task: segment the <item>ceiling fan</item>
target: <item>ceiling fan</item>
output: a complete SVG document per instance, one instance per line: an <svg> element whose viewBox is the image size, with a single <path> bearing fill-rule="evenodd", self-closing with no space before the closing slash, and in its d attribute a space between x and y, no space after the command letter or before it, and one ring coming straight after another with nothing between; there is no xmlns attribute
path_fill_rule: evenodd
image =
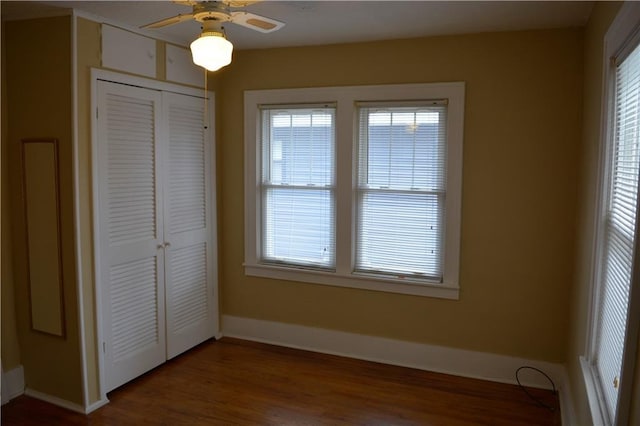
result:
<svg viewBox="0 0 640 426"><path fill-rule="evenodd" d="M142 26L143 29L156 29L176 24L193 19L201 23L203 29L198 39L191 43L191 49L194 63L205 68L210 71L215 71L229 64L231 60L233 45L226 39L222 25L227 22L237 24L264 33L272 32L284 27L284 23L273 19L241 10L234 10L259 2L254 0L232 0L210 1L184 0L174 0L174 3L193 7L191 13L181 14Z"/></svg>

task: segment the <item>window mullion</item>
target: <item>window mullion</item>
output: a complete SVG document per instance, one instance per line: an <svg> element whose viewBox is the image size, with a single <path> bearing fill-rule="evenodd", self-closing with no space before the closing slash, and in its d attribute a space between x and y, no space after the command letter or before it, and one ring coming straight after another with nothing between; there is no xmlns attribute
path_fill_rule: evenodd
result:
<svg viewBox="0 0 640 426"><path fill-rule="evenodd" d="M355 183L354 158L355 142L353 132L353 103L348 100L338 100L336 116L336 135L337 141L335 153L336 159L336 190L335 194L336 206L336 273L347 275L353 271L354 253L353 242L355 238L355 214L354 207L356 202Z"/></svg>

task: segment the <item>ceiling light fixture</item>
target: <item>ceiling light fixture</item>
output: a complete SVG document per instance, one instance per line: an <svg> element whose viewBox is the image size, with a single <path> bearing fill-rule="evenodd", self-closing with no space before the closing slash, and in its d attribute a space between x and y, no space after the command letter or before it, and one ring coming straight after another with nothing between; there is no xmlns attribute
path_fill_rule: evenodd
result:
<svg viewBox="0 0 640 426"><path fill-rule="evenodd" d="M223 29L219 26L219 22L214 20L205 20L203 23L203 30L199 37L190 44L193 62L197 65L205 68L210 71L216 71L225 66L231 63L233 47L232 43L226 39Z"/></svg>

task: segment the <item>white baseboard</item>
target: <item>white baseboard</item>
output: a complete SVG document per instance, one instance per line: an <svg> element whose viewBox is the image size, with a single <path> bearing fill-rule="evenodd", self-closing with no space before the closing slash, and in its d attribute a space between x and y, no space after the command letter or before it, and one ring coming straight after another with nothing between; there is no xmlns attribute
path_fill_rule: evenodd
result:
<svg viewBox="0 0 640 426"><path fill-rule="evenodd" d="M108 404L109 400L105 397L105 398L93 403L93 404L88 405L84 410L84 414L89 414L94 411Z"/></svg>
<svg viewBox="0 0 640 426"><path fill-rule="evenodd" d="M24 394L31 397L41 400L60 407L79 413L86 414L85 408L80 404L74 403L64 399L57 397L38 391L26 387Z"/></svg>
<svg viewBox="0 0 640 426"><path fill-rule="evenodd" d="M76 412L83 414L88 414L109 403L109 399L103 399L93 403L85 407L82 405L38 391L28 388L24 389L24 395L35 398L54 405Z"/></svg>
<svg viewBox="0 0 640 426"><path fill-rule="evenodd" d="M2 406L11 400L23 394L79 413L88 414L105 405L109 402L107 399L98 401L86 407L86 408L81 405L31 389L25 387L23 367L20 366L6 372L2 372Z"/></svg>
<svg viewBox="0 0 640 426"><path fill-rule="evenodd" d="M511 384L516 384L515 371L522 366L530 366L544 371L554 382L558 390L563 417L563 424L570 425L573 418L573 407L565 368L563 365L508 356L384 338L290 324L225 315L222 318L222 335L231 337L323 353L324 353L454 375ZM551 389L551 385L544 376L523 370L519 378L522 385L539 388Z"/></svg>
<svg viewBox="0 0 640 426"><path fill-rule="evenodd" d="M1 404L3 405L15 398L23 394L25 390L24 373L22 365L5 372L3 370L1 379L2 383L1 392L2 393Z"/></svg>
<svg viewBox="0 0 640 426"><path fill-rule="evenodd" d="M86 408L81 405L31 389L25 387L23 366L19 366L5 373L3 370L1 379L2 383L2 406L11 400L23 394L73 411L84 414L88 414L109 403L109 399L100 400L86 407Z"/></svg>

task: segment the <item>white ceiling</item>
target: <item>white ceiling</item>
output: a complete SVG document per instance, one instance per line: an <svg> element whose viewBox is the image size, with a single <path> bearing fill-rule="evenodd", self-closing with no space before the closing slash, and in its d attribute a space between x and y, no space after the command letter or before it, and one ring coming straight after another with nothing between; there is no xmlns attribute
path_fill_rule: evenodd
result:
<svg viewBox="0 0 640 426"><path fill-rule="evenodd" d="M233 43L236 49L245 49L328 44L453 34L582 26L587 22L593 3L580 1L514 1L288 1L266 0L246 7L248 11L287 23L280 31L264 34L232 24L225 25L227 36ZM130 29L171 16L192 11L189 7L166 1L10 1L2 0L2 19L20 19L59 12L61 8L74 8L80 11L103 18L108 22L119 23ZM149 30L144 33L187 46L200 33L200 24L190 21L157 30Z"/></svg>

